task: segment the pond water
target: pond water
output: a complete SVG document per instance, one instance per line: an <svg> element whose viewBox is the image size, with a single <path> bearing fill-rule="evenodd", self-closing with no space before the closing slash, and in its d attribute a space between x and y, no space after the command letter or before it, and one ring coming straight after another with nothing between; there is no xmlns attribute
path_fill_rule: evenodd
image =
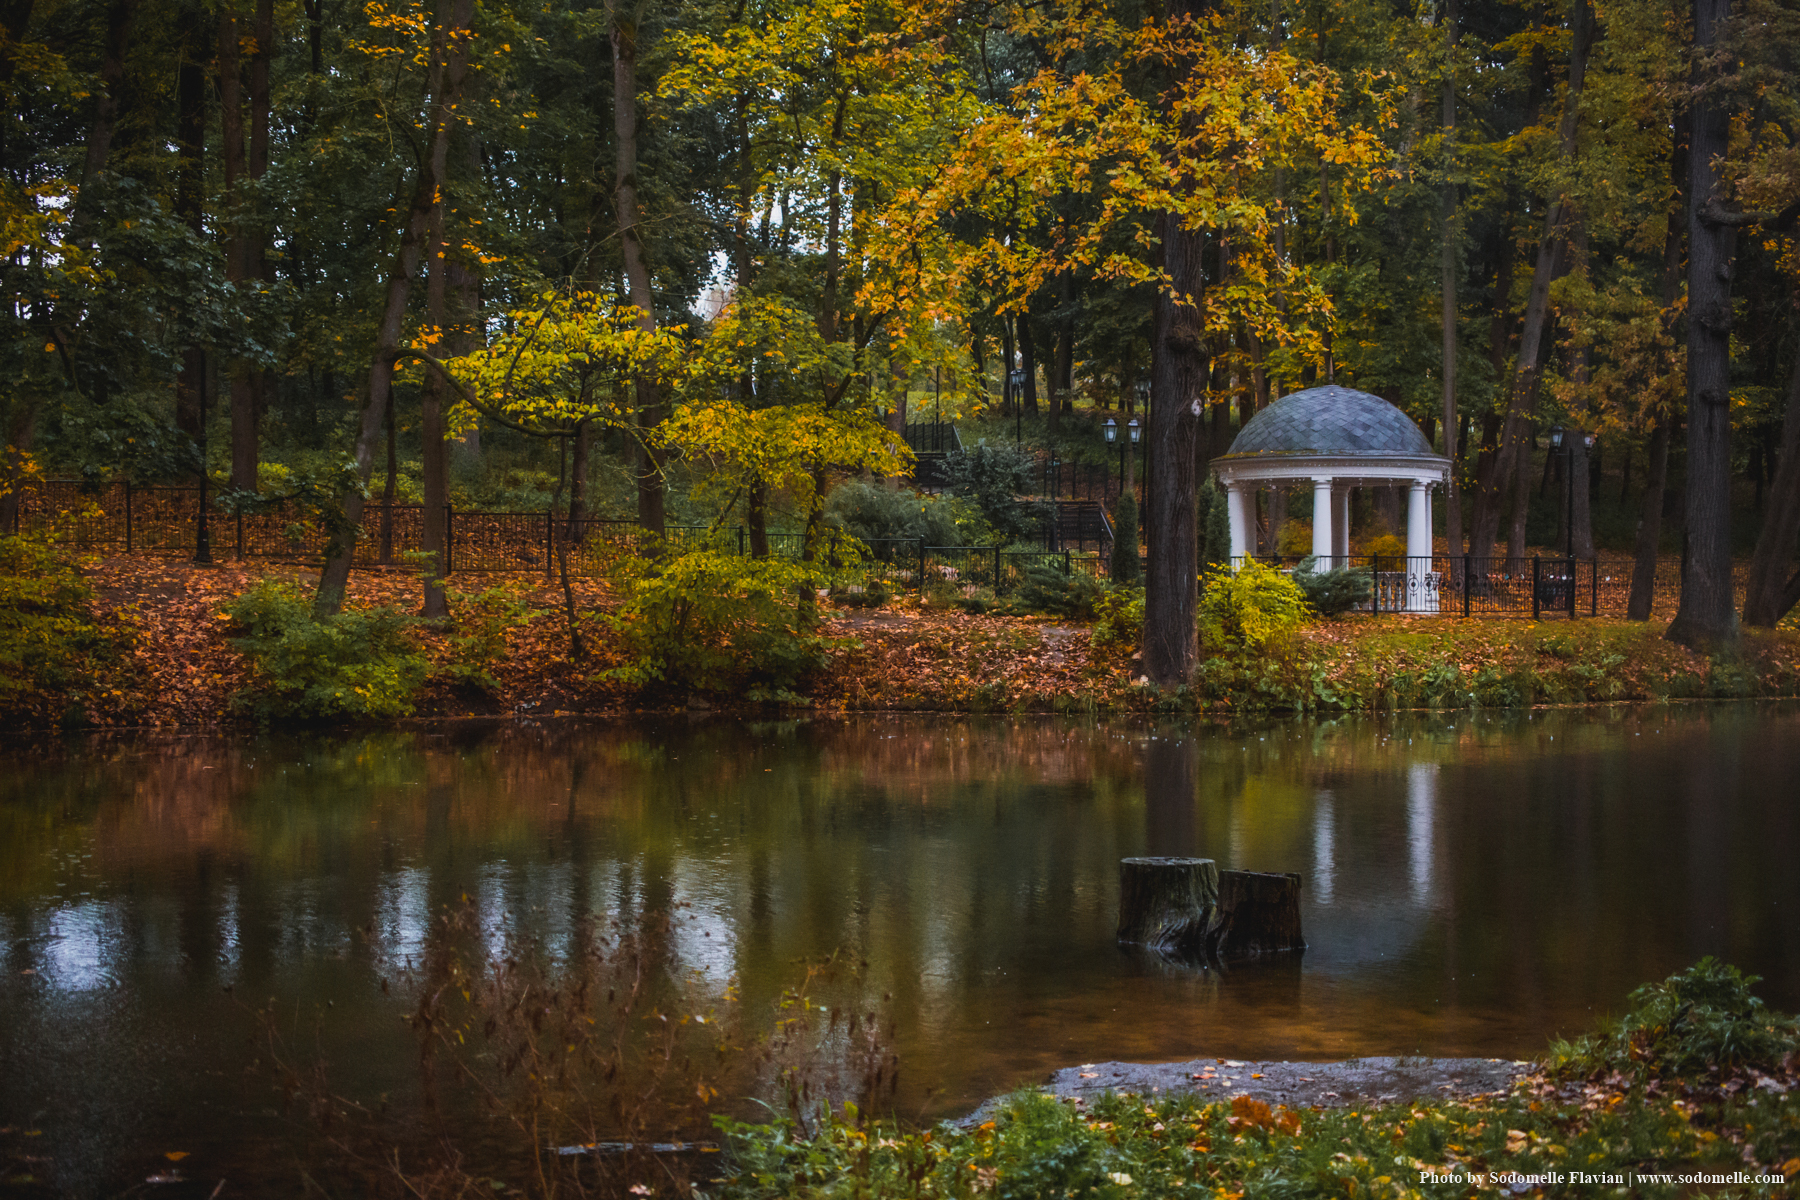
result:
<svg viewBox="0 0 1800 1200"><path fill-rule="evenodd" d="M107 1195L169 1168L173 1151L190 1181L298 1179L276 1148L288 1129L268 1079L247 1071L266 1003L331 1064L337 1093L406 1106L417 1062L405 976L438 914L466 897L486 937L507 926L556 949L588 915L629 926L653 913L677 913L656 970L683 979L695 1004L725 1004L729 985L748 1019L767 1012L802 960L842 950L867 963L861 986L892 1020L904 1114L942 1116L1076 1062L1216 1056L1317 1059L1383 1054L1529 1056L1622 1005L1630 989L1711 953L1764 976L1763 996L1792 1010L1800 995L1800 708L1747 704L1234 725L894 716L753 725L714 717L631 724L490 724L356 735L102 738L0 746L0 1170L34 1173L60 1194ZM1114 945L1118 858L1145 854L1208 855L1225 867L1301 872L1308 949L1302 956L1220 972L1173 965Z"/></svg>

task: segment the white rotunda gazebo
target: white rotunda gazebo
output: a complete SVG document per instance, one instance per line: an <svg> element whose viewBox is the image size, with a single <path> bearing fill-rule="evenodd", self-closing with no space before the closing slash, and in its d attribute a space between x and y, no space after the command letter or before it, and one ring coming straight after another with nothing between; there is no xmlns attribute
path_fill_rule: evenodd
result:
<svg viewBox="0 0 1800 1200"><path fill-rule="evenodd" d="M1406 538L1409 574L1417 579L1429 573L1432 553L1431 487L1446 482L1450 461L1434 452L1416 423L1394 405L1374 395L1332 384L1295 392L1270 404L1243 426L1227 453L1210 464L1227 492L1232 559L1237 560L1254 554L1251 501L1255 489L1307 485L1313 491L1312 552L1323 564L1346 561L1349 555L1349 496L1354 487L1408 487ZM1427 606L1416 584L1408 587L1408 609Z"/></svg>

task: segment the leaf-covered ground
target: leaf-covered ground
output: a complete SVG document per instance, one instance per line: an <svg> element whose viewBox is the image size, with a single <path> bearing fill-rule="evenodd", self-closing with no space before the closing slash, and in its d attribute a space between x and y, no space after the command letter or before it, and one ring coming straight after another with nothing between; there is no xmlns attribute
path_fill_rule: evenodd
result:
<svg viewBox="0 0 1800 1200"><path fill-rule="evenodd" d="M1148 687L1131 646L1095 646L1092 626L1059 618L982 615L925 607L904 596L883 608L831 611L826 633L844 641L827 670L810 682L809 694L818 710L1103 712L1153 709L1208 711L1361 711L1401 707L1507 707L1534 704L1800 694L1800 630L1748 631L1733 654L1712 659L1663 640L1661 622L1638 624L1608 619L1546 622L1351 617L1309 625L1292 642L1256 659L1209 658L1191 688L1168 694ZM231 698L251 681L246 661L230 644L224 605L268 574L310 585L316 576L304 569L226 564L200 568L181 560L131 556L86 564L98 615L127 629L130 660L124 690L91 706L85 720L101 725L207 725L235 720ZM573 661L560 589L542 575L512 575L453 581L468 588L499 588L531 610L523 625L501 631L487 668L493 687L435 678L417 698L417 716L589 713L735 703L727 696L690 694L675 686L648 694L596 679L621 661L616 641L597 617L617 603L603 583L575 582L586 656ZM349 606L391 605L415 613L420 600L417 577L407 572L358 571L350 579ZM423 653L441 665L450 662L455 624L415 627Z"/></svg>

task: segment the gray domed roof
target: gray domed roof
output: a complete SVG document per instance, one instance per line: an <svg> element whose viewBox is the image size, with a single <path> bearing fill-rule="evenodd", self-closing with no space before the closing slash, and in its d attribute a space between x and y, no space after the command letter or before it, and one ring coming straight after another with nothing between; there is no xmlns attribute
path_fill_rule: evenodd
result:
<svg viewBox="0 0 1800 1200"><path fill-rule="evenodd" d="M1254 415L1235 438L1227 455L1320 454L1331 455L1434 456L1434 451L1415 422L1393 404L1374 395L1332 384L1288 394Z"/></svg>

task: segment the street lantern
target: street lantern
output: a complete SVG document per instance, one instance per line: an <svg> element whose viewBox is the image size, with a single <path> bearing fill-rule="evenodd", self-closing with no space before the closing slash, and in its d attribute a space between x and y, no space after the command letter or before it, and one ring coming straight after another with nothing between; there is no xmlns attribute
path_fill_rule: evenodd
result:
<svg viewBox="0 0 1800 1200"><path fill-rule="evenodd" d="M1136 418L1132 418L1128 423L1129 437L1130 442L1134 447L1140 442L1141 430L1140 423Z"/></svg>
<svg viewBox="0 0 1800 1200"><path fill-rule="evenodd" d="M1147 407L1151 389L1151 384L1148 378L1142 378L1135 384L1135 390L1140 407Z"/></svg>
<svg viewBox="0 0 1800 1200"><path fill-rule="evenodd" d="M1573 441L1565 445L1565 430L1561 425L1552 426L1550 434L1551 453L1561 452L1565 457L1564 470L1566 481L1565 517L1566 539L1566 557L1573 560L1573 529L1574 523L1573 500L1574 483L1573 466ZM1585 449L1591 450L1596 441L1596 435L1590 431L1582 435L1582 442Z"/></svg>
<svg viewBox="0 0 1800 1200"><path fill-rule="evenodd" d="M1021 368L1013 368L1008 375L1012 399L1015 409L1015 447L1022 446L1022 415L1023 403L1022 394L1025 381L1025 371Z"/></svg>
<svg viewBox="0 0 1800 1200"><path fill-rule="evenodd" d="M1104 441L1110 447L1117 441L1118 427L1115 418L1108 417L1103 426Z"/></svg>

